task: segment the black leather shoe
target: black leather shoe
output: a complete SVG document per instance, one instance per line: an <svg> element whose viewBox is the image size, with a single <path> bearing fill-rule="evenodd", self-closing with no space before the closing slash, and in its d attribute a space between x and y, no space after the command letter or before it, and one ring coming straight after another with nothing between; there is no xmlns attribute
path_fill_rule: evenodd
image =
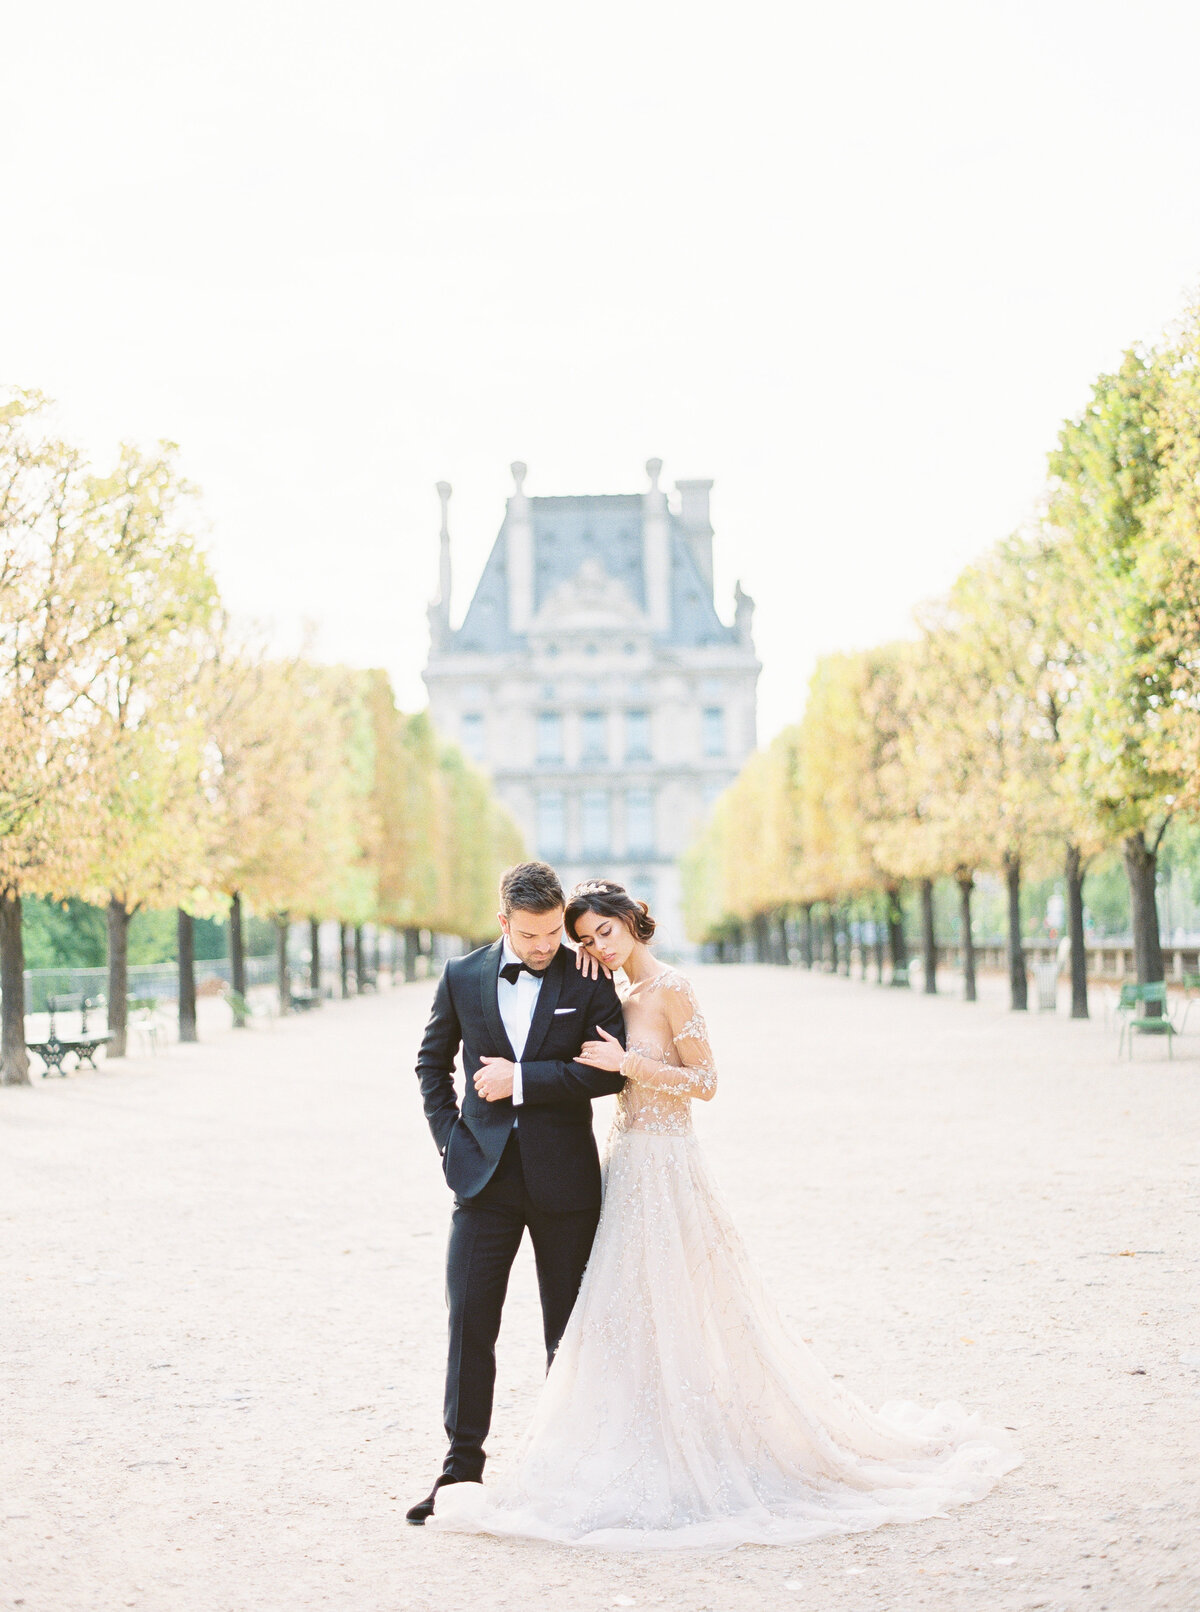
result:
<svg viewBox="0 0 1200 1612"><path fill-rule="evenodd" d="M439 1488L462 1481L455 1477L443 1474L436 1481L433 1489L427 1497L406 1512L406 1520L410 1525L423 1526L434 1511L436 1495Z"/></svg>

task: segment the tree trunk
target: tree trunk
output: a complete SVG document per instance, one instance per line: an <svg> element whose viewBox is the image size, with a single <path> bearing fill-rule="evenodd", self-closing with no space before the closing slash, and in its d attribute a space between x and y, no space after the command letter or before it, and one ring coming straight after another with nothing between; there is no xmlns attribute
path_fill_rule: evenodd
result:
<svg viewBox="0 0 1200 1612"><path fill-rule="evenodd" d="M803 907L803 921L801 937L801 965L810 971L814 968L813 910L811 903L806 903Z"/></svg>
<svg viewBox="0 0 1200 1612"><path fill-rule="evenodd" d="M309 962L309 988L314 997L315 1005L320 1005L322 987L320 941L320 921L310 916L309 923L310 955Z"/></svg>
<svg viewBox="0 0 1200 1612"><path fill-rule="evenodd" d="M115 895L110 895L107 912L108 990L107 1029L111 1038L106 1048L107 1058L124 1057L127 1053L128 995L128 933L131 913L122 900Z"/></svg>
<svg viewBox="0 0 1200 1612"><path fill-rule="evenodd" d="M1080 848L1068 842L1065 855L1065 877L1067 889L1068 930L1070 942L1071 986L1072 1003L1071 1014L1072 1019L1087 1019L1089 1015L1086 948L1084 922L1083 893L1084 869Z"/></svg>
<svg viewBox="0 0 1200 1612"><path fill-rule="evenodd" d="M960 895L961 939L963 958L964 1000L971 1002L977 1001L976 976L976 963L971 911L973 884L973 874L961 871L956 877Z"/></svg>
<svg viewBox="0 0 1200 1612"><path fill-rule="evenodd" d="M934 888L932 879L924 878L920 882L920 891L924 985L924 994L937 994L936 972L937 962L937 953L934 916Z"/></svg>
<svg viewBox="0 0 1200 1612"><path fill-rule="evenodd" d="M25 1016L24 963L21 898L17 889L10 887L0 892L0 1018L0 1085L31 1085L29 1058L25 1040Z"/></svg>
<svg viewBox="0 0 1200 1612"><path fill-rule="evenodd" d="M291 1009L290 972L288 954L288 945L290 925L290 915L286 911L275 916L278 997L280 1014L285 1016Z"/></svg>
<svg viewBox="0 0 1200 1612"><path fill-rule="evenodd" d="M860 903L858 925L859 935L860 978L865 983L869 976L869 946L867 938L866 926L867 920L862 917L863 908Z"/></svg>
<svg viewBox="0 0 1200 1612"><path fill-rule="evenodd" d="M356 994L362 994L365 986L367 975L365 960L363 928L360 924L353 929L355 982L356 986Z"/></svg>
<svg viewBox="0 0 1200 1612"><path fill-rule="evenodd" d="M197 1041L197 1014L194 939L194 922L192 916L179 907L177 914L178 984L178 1015L179 1039L181 1043L193 1043Z"/></svg>
<svg viewBox="0 0 1200 1612"><path fill-rule="evenodd" d="M350 994L349 983L349 959L350 939L348 927L343 923L339 923L339 956L340 986L342 1000L348 998Z"/></svg>
<svg viewBox="0 0 1200 1612"><path fill-rule="evenodd" d="M873 921L874 925L874 945L877 983L882 985L884 981L885 927L881 918L877 915Z"/></svg>
<svg viewBox="0 0 1200 1612"><path fill-rule="evenodd" d="M1008 891L1008 947L1011 1007L1012 1011L1026 1011L1028 1007L1028 984L1022 938L1020 902L1021 886L1021 859L1019 854L1011 851L1004 854L1003 865Z"/></svg>
<svg viewBox="0 0 1200 1612"><path fill-rule="evenodd" d="M404 931L404 978L406 982L414 982L417 977L417 963L420 953L420 934L418 928L406 927Z"/></svg>
<svg viewBox="0 0 1200 1612"><path fill-rule="evenodd" d="M887 913L888 945L891 968L891 985L904 988L908 987L908 957L899 887L892 887L886 891Z"/></svg>
<svg viewBox="0 0 1200 1612"><path fill-rule="evenodd" d="M1149 846L1141 830L1126 836L1122 843L1122 854L1130 890L1132 926L1137 984L1160 983L1165 978L1156 902L1157 849ZM1143 1005L1146 1016L1160 1016L1161 1004L1148 1003Z"/></svg>
<svg viewBox="0 0 1200 1612"><path fill-rule="evenodd" d="M839 972L839 957L836 907L831 903L826 903L826 918L829 946L829 972L835 975Z"/></svg>
<svg viewBox="0 0 1200 1612"><path fill-rule="evenodd" d="M246 1027L247 1017L244 1007L246 1000L246 979L243 911L240 893L234 892L231 898L229 918L229 932L231 975L231 988L234 995L233 1012L233 1028Z"/></svg>

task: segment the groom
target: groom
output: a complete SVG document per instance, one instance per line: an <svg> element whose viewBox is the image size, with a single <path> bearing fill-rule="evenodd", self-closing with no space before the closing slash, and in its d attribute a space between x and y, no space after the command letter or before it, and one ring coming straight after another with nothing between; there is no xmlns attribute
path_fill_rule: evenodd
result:
<svg viewBox="0 0 1200 1612"><path fill-rule="evenodd" d="M447 1292L450 1316L444 1420L450 1448L431 1495L407 1511L407 1521L421 1526L433 1512L437 1490L448 1483L481 1480L493 1402L495 1349L509 1274L525 1230L529 1230L535 1256L548 1361L552 1360L576 1298L598 1223L602 1185L591 1114L591 1099L620 1090L623 1077L572 1061L600 1027L624 1043L623 1017L613 985L603 973L593 981L577 969L571 952L562 946L565 899L558 878L547 864L532 861L507 870L500 883L500 941L446 963L416 1064L427 1118L455 1199L447 1257ZM461 1043L466 1084L460 1107L453 1080L454 1062Z"/></svg>

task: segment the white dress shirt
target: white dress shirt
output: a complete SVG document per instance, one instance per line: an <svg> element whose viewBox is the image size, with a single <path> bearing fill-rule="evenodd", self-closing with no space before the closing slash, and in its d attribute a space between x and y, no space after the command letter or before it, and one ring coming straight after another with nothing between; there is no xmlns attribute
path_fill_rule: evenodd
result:
<svg viewBox="0 0 1200 1612"><path fill-rule="evenodd" d="M497 995L499 1012L514 1053L514 1070L512 1100L514 1106L522 1106L523 1090L521 1060L542 984L542 977L523 968L513 983L500 976L497 980ZM501 966L521 962L506 936L503 940Z"/></svg>

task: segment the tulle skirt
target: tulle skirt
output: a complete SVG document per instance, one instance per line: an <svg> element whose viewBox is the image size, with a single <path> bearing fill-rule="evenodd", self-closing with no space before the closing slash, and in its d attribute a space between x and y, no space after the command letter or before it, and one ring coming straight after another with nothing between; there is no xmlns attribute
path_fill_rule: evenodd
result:
<svg viewBox="0 0 1200 1612"><path fill-rule="evenodd" d="M1005 1435L949 1402L929 1410L894 1401L875 1413L836 1383L802 1342L790 1335L763 1287L706 1169L695 1135L617 1131L606 1164L603 1212L580 1294L514 1466L493 1485L459 1484L440 1490L431 1527L527 1537L604 1549L729 1548L742 1543L793 1543L923 1518L980 1498L1021 1459Z"/></svg>

